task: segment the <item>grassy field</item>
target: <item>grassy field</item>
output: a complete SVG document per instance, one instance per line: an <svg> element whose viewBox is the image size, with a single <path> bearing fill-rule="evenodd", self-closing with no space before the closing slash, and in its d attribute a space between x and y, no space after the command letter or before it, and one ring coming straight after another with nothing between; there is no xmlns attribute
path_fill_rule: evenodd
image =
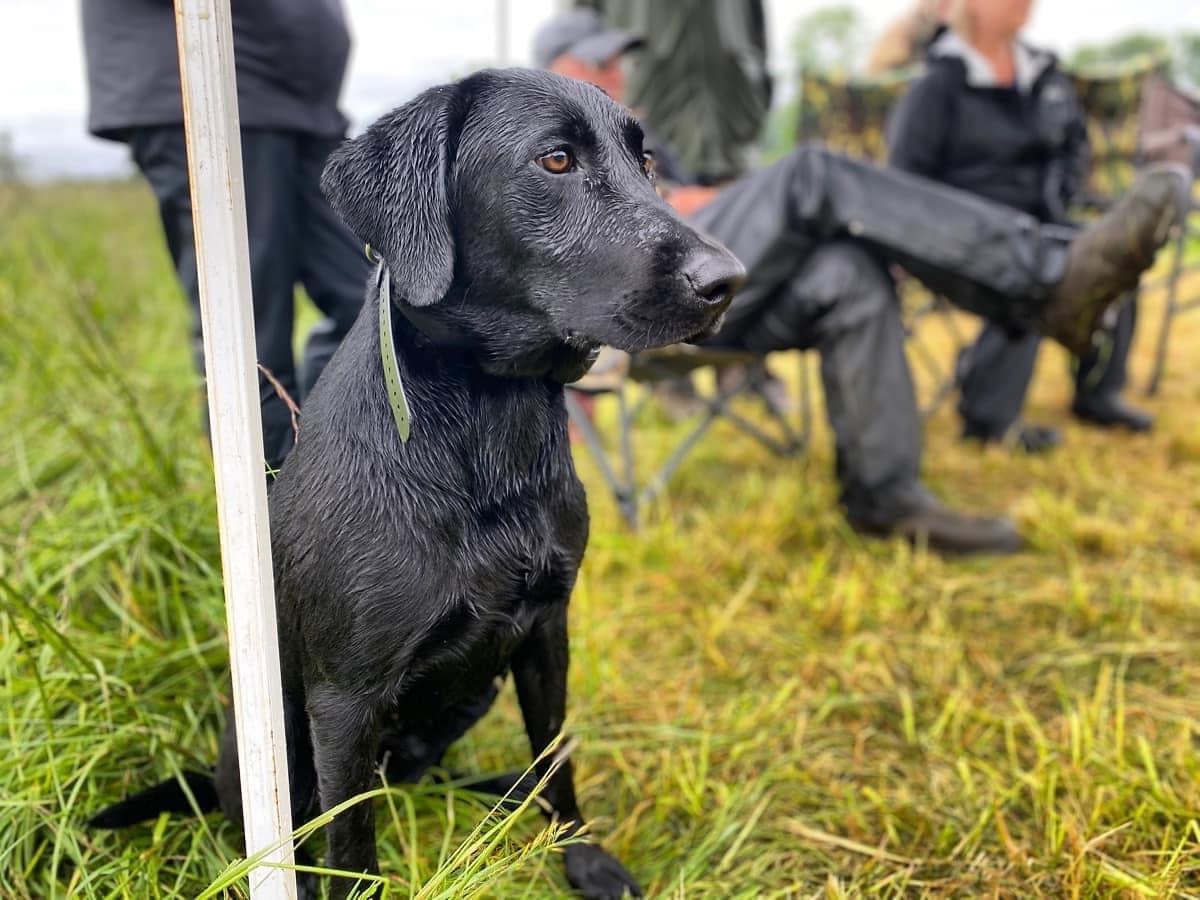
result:
<svg viewBox="0 0 1200 900"><path fill-rule="evenodd" d="M1031 552L1007 561L948 562L894 542L863 542L848 531L836 511L828 435L822 427L809 456L782 464L734 432L713 432L636 537L625 530L588 460L579 463L592 495L594 535L572 608L572 721L582 804L602 837L655 897L1200 897L1200 370L1200 314L1180 320L1153 436L1104 435L1067 422L1065 360L1047 348L1031 406L1034 418L1066 425L1069 449L1039 461L959 445L948 408L928 423L928 480L948 501L1015 514L1032 541ZM123 834L89 833L80 824L96 808L166 774L212 763L228 682L211 467L199 429L197 383L188 363L185 310L169 270L148 193L136 185L11 189L0 195L0 722L0 896L7 898L245 896L224 872L238 859L237 835L216 815L203 822L168 819ZM489 817L483 800L429 783L378 800L383 861L390 896L551 898L566 890L556 852L539 816ZM503 771L526 765L527 751L512 692L446 762L455 771ZM1133 372L1143 379L1162 298L1147 301ZM675 426L651 420L643 431L648 445L664 447Z"/></svg>

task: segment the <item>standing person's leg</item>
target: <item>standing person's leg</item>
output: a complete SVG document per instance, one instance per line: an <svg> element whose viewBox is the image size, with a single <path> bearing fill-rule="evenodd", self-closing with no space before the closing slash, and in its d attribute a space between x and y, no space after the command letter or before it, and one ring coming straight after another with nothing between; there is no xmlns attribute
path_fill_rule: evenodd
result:
<svg viewBox="0 0 1200 900"><path fill-rule="evenodd" d="M300 400L293 347L294 313L294 293L298 275L299 242L298 235L298 202L294 187L299 169L298 136L292 132L260 129L244 129L241 135L254 312L257 360L294 400ZM279 468L295 443L291 409L269 378L260 372L259 383L266 463L273 470Z"/></svg>
<svg viewBox="0 0 1200 900"><path fill-rule="evenodd" d="M180 284L191 309L192 356L197 369L203 377L204 358L192 213L185 139L182 127L137 128L130 134L129 145L133 159L155 195L165 239Z"/></svg>
<svg viewBox="0 0 1200 900"><path fill-rule="evenodd" d="M295 217L287 190L281 188L290 164L287 135L271 132L247 131L242 134L242 144L257 356L288 391L296 391L291 347L293 266L288 234ZM185 136L181 127L137 129L129 138L134 160L150 185L158 202L165 236L180 283L192 309L192 354L197 369L203 377L205 361L201 328L200 305ZM259 382L266 464L277 469L293 444L290 412L271 384L260 373Z"/></svg>
<svg viewBox="0 0 1200 900"><path fill-rule="evenodd" d="M365 254L365 248L336 215L320 190L320 177L329 154L341 141L306 136L301 142L298 178L300 245L299 277L309 295L325 318L315 326L307 337L301 373L301 388L305 396L312 387L353 323L363 304L371 265Z"/></svg>
<svg viewBox="0 0 1200 900"><path fill-rule="evenodd" d="M287 391L295 393L295 373L291 347L292 291L295 280L294 257L290 233L296 215L287 187L288 170L293 168L291 142L286 133L248 130L241 134L257 354L258 362L269 369ZM180 282L192 308L193 359L203 376L204 360L195 248L184 133L178 126L135 130L129 141L135 161L156 195L166 238ZM269 381L260 374L259 381L266 463L273 469L279 467L293 443L290 411Z"/></svg>
<svg viewBox="0 0 1200 900"><path fill-rule="evenodd" d="M1127 381L1128 360L1136 327L1137 311L1137 299L1132 299L1119 310L1112 328L1108 331L1108 341L1083 356L1079 361L1075 379L1076 389L1072 410L1076 417L1090 424L1106 427L1124 427L1136 431L1147 431L1153 427L1153 417L1145 411L1131 405L1121 396Z"/></svg>

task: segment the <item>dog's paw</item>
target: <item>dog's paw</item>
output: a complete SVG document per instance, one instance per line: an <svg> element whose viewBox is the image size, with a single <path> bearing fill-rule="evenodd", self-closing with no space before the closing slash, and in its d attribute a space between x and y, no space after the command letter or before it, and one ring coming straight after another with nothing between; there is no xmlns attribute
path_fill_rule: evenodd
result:
<svg viewBox="0 0 1200 900"><path fill-rule="evenodd" d="M586 900L618 900L625 897L638 898L644 896L641 889L631 874L613 857L600 847L589 844L571 844L565 850L565 864L568 881Z"/></svg>

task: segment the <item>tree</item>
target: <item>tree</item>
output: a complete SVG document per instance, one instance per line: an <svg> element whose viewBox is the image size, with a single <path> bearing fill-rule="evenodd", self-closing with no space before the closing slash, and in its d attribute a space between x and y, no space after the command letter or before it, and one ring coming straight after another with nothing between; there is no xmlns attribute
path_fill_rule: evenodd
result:
<svg viewBox="0 0 1200 900"><path fill-rule="evenodd" d="M1193 88L1200 88L1200 33L1186 33L1178 37L1176 41L1176 76L1182 83Z"/></svg>
<svg viewBox="0 0 1200 900"><path fill-rule="evenodd" d="M800 73L817 73L843 77L860 68L868 45L869 27L856 6L832 5L818 8L797 22L791 41L794 64ZM769 161L779 158L795 145L801 113L801 99L794 97L771 110L762 138L763 157Z"/></svg>
<svg viewBox="0 0 1200 900"><path fill-rule="evenodd" d="M1171 55L1169 43L1165 36L1144 32L1134 32L1103 43L1082 46L1076 50L1069 60L1072 68L1086 68L1096 66L1117 66L1137 60L1151 58L1168 59Z"/></svg>
<svg viewBox="0 0 1200 900"><path fill-rule="evenodd" d="M794 59L801 71L847 74L859 66L867 47L867 25L857 7L849 5L833 5L817 9L798 22L792 42Z"/></svg>
<svg viewBox="0 0 1200 900"><path fill-rule="evenodd" d="M1070 67L1085 68L1100 66L1117 66L1139 61L1154 60L1159 61L1166 65L1173 80L1185 87L1200 88L1200 33L1182 33L1170 38L1166 36L1147 32L1134 32L1103 43L1083 46L1077 49L1069 61Z"/></svg>

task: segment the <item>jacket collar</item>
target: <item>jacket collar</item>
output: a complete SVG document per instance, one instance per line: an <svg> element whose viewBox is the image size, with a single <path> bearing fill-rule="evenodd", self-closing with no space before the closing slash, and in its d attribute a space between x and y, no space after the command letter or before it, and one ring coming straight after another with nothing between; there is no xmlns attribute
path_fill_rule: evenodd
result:
<svg viewBox="0 0 1200 900"><path fill-rule="evenodd" d="M928 50L930 59L958 59L965 68L967 85L974 88L994 88L999 86L991 66L982 54L951 29L944 29L931 43ZM1016 87L1022 93L1030 93L1040 77L1056 63L1054 54L1031 46L1019 40L1014 44L1014 54L1016 74Z"/></svg>

